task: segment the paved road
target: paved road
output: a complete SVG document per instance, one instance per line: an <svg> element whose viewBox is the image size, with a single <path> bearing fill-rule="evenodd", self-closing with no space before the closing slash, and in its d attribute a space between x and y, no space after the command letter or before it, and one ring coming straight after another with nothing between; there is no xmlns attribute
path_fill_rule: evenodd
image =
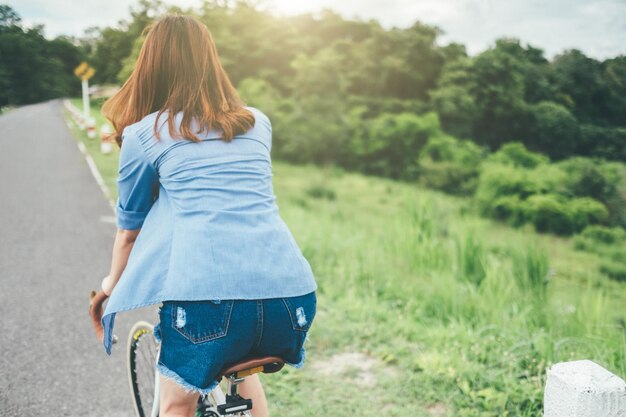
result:
<svg viewBox="0 0 626 417"><path fill-rule="evenodd" d="M88 291L99 286L100 278L108 273L115 226L111 221L112 210L89 170L87 165L63 119L61 101L56 100L15 109L0 118L0 416L132 416L125 364L125 340L130 324L140 317L152 321L156 318L154 309L118 314L115 331L120 338L111 357L107 356L91 330L88 318Z"/></svg>

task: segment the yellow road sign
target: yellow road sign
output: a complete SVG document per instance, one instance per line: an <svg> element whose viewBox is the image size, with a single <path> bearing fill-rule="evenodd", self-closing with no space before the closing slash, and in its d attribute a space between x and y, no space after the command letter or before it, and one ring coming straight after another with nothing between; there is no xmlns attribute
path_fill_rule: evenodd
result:
<svg viewBox="0 0 626 417"><path fill-rule="evenodd" d="M74 72L77 77L81 77L81 75L85 72L86 72L89 67L89 66L86 62L82 62L80 65L75 68Z"/></svg>
<svg viewBox="0 0 626 417"><path fill-rule="evenodd" d="M87 62L83 62L78 66L76 67L74 71L75 75L83 80L87 80L91 78L95 73L95 69L89 66Z"/></svg>
<svg viewBox="0 0 626 417"><path fill-rule="evenodd" d="M84 80L88 80L89 79L95 74L95 69L92 68L92 67L88 67L90 68L85 72L81 78Z"/></svg>

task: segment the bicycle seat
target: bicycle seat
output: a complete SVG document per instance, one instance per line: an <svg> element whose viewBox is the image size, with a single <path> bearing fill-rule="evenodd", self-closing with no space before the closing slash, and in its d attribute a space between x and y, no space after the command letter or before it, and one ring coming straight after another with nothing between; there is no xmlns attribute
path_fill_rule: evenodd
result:
<svg viewBox="0 0 626 417"><path fill-rule="evenodd" d="M282 358L271 356L265 357L255 357L245 358L244 360L225 366L220 372L218 376L219 379L233 375L237 378L241 378L247 376L260 372L269 373L274 373L280 371L285 364Z"/></svg>

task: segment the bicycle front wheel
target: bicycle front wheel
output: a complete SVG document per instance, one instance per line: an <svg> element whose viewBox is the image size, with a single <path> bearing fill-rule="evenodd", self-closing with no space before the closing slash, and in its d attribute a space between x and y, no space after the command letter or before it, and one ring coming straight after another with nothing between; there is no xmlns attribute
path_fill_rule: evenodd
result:
<svg viewBox="0 0 626 417"><path fill-rule="evenodd" d="M130 386L132 403L137 417L158 417L158 388L156 370L156 365L159 349L159 344L154 337L153 332L153 325L144 321L138 321L132 328L129 335L127 347L127 357L129 384Z"/></svg>

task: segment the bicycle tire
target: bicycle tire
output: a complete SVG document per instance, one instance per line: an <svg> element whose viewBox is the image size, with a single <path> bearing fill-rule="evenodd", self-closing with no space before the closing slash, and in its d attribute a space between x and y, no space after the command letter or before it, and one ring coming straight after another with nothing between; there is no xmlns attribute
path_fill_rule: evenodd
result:
<svg viewBox="0 0 626 417"><path fill-rule="evenodd" d="M152 417L153 407L156 407L155 417L158 417L158 398L156 366L159 350L159 344L153 336L153 325L144 321L139 321L133 325L129 334L127 349L127 355L128 375L132 402L136 417ZM217 405L225 403L225 395L218 385L211 393L199 397L196 416L201 417L220 417L217 411ZM232 417L252 417L248 410L241 413L233 414Z"/></svg>
<svg viewBox="0 0 626 417"><path fill-rule="evenodd" d="M144 321L139 321L133 325L128 337L127 352L128 378L130 387L132 402L136 417L151 417L152 410L155 400L155 390L156 362L159 348L159 344L155 339L153 333L153 325Z"/></svg>

